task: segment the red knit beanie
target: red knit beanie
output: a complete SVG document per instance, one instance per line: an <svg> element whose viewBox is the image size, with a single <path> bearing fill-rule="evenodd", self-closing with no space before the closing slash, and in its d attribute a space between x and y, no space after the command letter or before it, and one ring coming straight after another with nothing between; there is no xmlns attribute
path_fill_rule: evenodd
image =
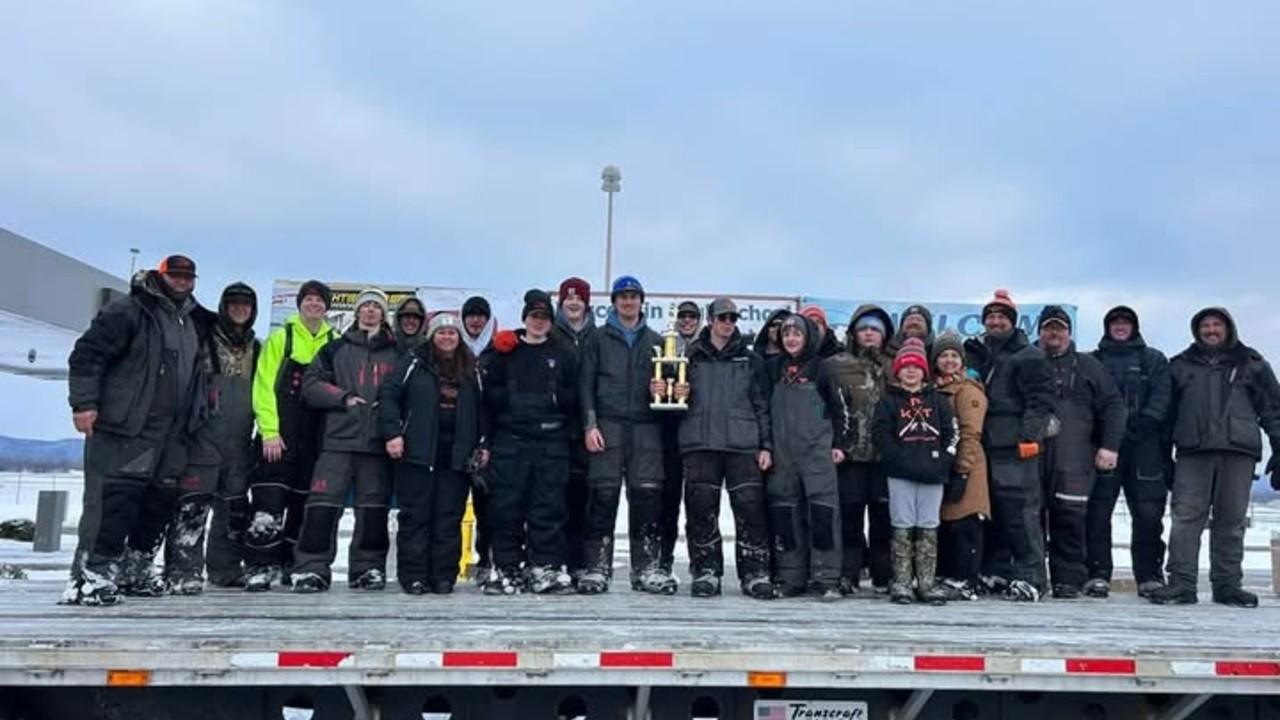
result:
<svg viewBox="0 0 1280 720"><path fill-rule="evenodd" d="M561 305L571 293L582 299L585 304L590 305L590 286L584 279L577 277L571 277L566 279L560 284L558 297L558 301Z"/></svg>
<svg viewBox="0 0 1280 720"><path fill-rule="evenodd" d="M923 341L918 338L911 337L904 340L895 357L892 368L894 377L897 377L901 369L912 365L922 370L926 379L930 375L928 362Z"/></svg>

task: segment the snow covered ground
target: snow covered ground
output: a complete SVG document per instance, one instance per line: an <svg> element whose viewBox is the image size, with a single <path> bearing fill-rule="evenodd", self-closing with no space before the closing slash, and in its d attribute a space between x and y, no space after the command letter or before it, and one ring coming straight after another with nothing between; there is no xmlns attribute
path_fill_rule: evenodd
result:
<svg viewBox="0 0 1280 720"><path fill-rule="evenodd" d="M74 527L79 517L83 478L78 474L0 473L0 520L19 518L35 519L38 494L41 490L65 490L69 492L68 514L65 523L61 551L57 553L38 553L31 551L30 544L11 541L0 541L0 563L13 563L27 567L32 577L64 577L76 542ZM1273 536L1280 536L1280 503L1274 502L1263 505L1257 504L1251 508L1251 525L1246 534L1246 548L1258 548L1245 554L1244 568L1252 575L1267 574L1271 569L1270 543ZM1125 503L1120 501L1114 517L1114 538L1117 543L1127 543L1130 531L1130 521ZM335 571L339 574L345 573L346 547L354 522L349 510L340 527L340 546ZM625 565L628 546L626 539L627 514L624 506L618 513L617 563L619 568ZM722 500L720 521L722 532L727 540L733 538L734 530L731 511L725 494ZM1115 566L1119 569L1129 567L1130 560L1127 548L1117 548L1114 553ZM1208 570L1208 542L1206 537L1202 547L1201 568ZM677 547L677 561L688 563L683 538ZM726 554L726 562L732 565L732 553L730 549ZM1166 518L1166 538L1169 525Z"/></svg>

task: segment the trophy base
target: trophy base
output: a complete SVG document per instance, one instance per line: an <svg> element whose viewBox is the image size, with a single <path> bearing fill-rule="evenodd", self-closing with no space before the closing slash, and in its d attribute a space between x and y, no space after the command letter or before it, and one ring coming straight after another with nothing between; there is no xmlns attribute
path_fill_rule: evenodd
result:
<svg viewBox="0 0 1280 720"><path fill-rule="evenodd" d="M657 402L649 404L650 410L661 411L687 411L689 407L687 403L667 402Z"/></svg>

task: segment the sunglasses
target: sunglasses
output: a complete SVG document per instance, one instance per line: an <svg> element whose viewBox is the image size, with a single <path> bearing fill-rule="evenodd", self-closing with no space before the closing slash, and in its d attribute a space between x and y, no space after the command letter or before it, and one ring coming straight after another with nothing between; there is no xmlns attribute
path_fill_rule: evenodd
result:
<svg viewBox="0 0 1280 720"><path fill-rule="evenodd" d="M681 312L677 314L677 319L683 320L690 319L697 319L698 317L697 313L689 312Z"/></svg>
<svg viewBox="0 0 1280 720"><path fill-rule="evenodd" d="M715 319L719 322L731 323L735 323L739 320L739 316L737 314L727 313L723 314L717 315Z"/></svg>

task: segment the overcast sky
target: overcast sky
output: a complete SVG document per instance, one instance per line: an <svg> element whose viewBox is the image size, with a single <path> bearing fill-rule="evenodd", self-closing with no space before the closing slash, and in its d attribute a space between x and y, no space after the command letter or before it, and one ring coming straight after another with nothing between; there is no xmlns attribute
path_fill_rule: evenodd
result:
<svg viewBox="0 0 1280 720"><path fill-rule="evenodd" d="M212 304L223 283L247 279L265 296L274 277L515 288L602 275L604 214L599 167L616 162L625 174L616 212L615 273L636 273L651 289L979 302L1004 285L1021 301L1064 300L1080 305L1082 343L1093 347L1103 311L1118 301L1136 305L1151 342L1175 353L1188 342L1187 317L1202 304L1226 304L1237 313L1244 339L1270 355L1280 353L1276 268L1280 205L1280 4L1270 0L1213 3L1121 2L696 2L679 1L401 2L183 0L44 0L7 6L0 57L0 224L112 273L126 274L131 246L149 266L171 251L188 252L200 266L199 295ZM58 438L70 434L63 386L4 376L0 434Z"/></svg>

